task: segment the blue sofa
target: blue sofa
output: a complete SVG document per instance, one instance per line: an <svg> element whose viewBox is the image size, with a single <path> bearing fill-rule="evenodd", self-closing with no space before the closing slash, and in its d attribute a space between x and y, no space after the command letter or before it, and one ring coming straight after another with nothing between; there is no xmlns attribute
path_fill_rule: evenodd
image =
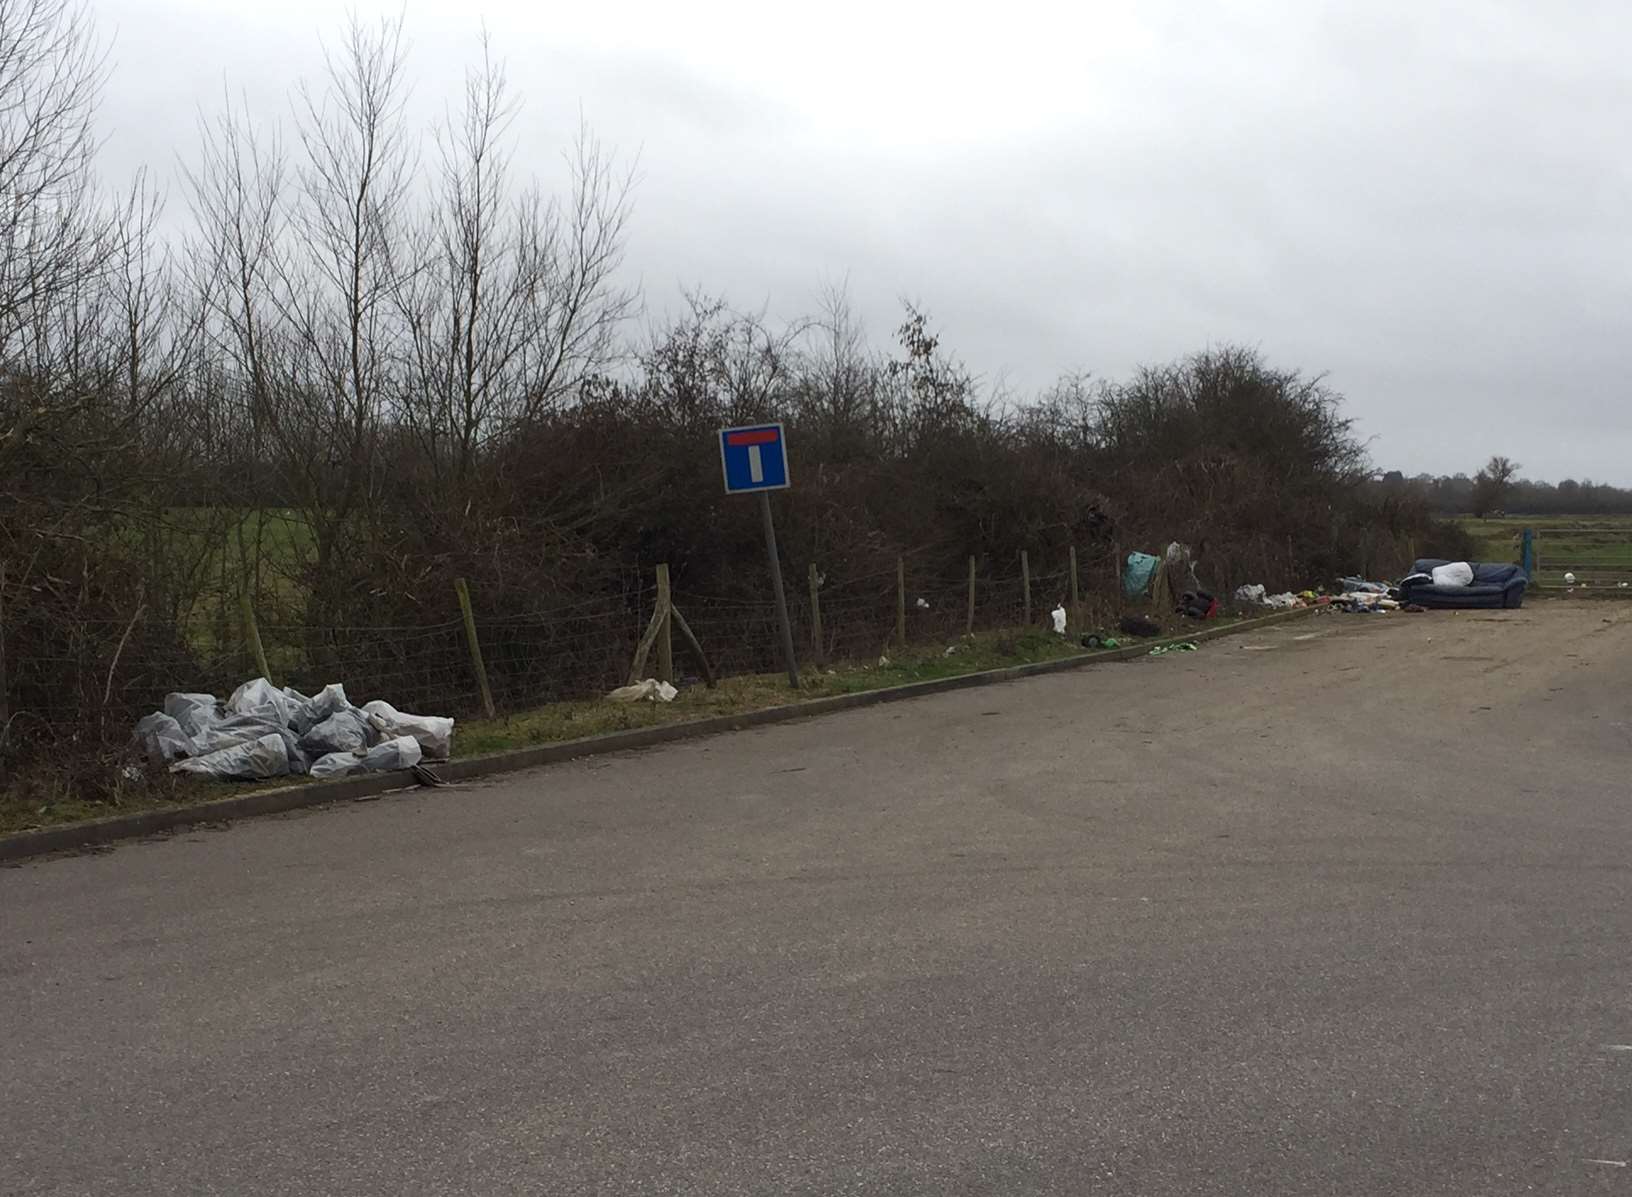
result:
<svg viewBox="0 0 1632 1197"><path fill-rule="evenodd" d="M1400 603L1414 603L1430 608L1521 608L1527 577L1522 568L1513 564L1471 563L1474 573L1473 584L1463 587L1434 585L1429 578L1415 575L1431 575L1432 569L1450 563L1440 559L1420 559L1414 563L1410 575L1400 583Z"/></svg>

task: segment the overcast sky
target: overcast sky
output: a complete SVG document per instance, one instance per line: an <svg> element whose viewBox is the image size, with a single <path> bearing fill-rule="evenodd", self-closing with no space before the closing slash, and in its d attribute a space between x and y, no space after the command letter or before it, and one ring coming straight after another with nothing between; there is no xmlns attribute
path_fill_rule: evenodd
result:
<svg viewBox="0 0 1632 1197"><path fill-rule="evenodd" d="M1316 0L943 5L877 0L796 5L759 2L541 3L537 0L359 0L358 13L405 13L418 114L428 119L456 94L484 20L527 103L515 131L520 164L551 181L579 114L641 170L628 260L657 315L691 285L781 318L814 310L821 286L845 280L877 343L889 337L904 296L926 307L951 348L981 375L1029 394L1069 369L1113 377L1223 341L1257 345L1273 363L1329 374L1382 468L1470 473L1493 452L1519 458L1528 476L1632 483L1632 338L1626 335L1632 262L1628 129L1632 127L1632 7L1623 0L1320 3ZM196 114L229 87L269 114L286 113L289 87L321 67L321 39L337 36L346 8L319 0L94 0L114 47L104 173L113 180L145 161L164 179L194 150Z"/></svg>

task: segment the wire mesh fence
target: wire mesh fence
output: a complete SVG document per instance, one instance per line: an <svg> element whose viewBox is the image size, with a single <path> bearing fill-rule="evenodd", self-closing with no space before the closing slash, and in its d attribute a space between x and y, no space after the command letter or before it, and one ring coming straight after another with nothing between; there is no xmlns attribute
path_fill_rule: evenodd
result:
<svg viewBox="0 0 1632 1197"><path fill-rule="evenodd" d="M188 623L143 610L128 622L82 623L68 640L8 662L12 717L49 736L117 739L174 690L225 697L260 671L249 627L219 618ZM805 662L870 661L906 643L951 642L966 632L1049 624L1049 611L1071 599L1071 572L1063 560L1023 575L1018 553L1000 562L978 561L972 577L933 576L912 565L849 576L790 574L787 600L797 654ZM381 697L401 709L468 717L483 713L481 685L452 585L448 586L447 619L420 624L321 626L279 620L254 626L274 682L311 694L337 680L357 703ZM596 697L623 683L659 599L652 572L626 584L617 592L542 603L527 611L491 611L475 589L471 601L487 679L497 711L512 713L560 700ZM676 588L671 597L718 676L779 672L783 665L778 616L768 581L760 589L724 594ZM1096 561L1078 589L1085 606L1106 608L1115 574L1107 562ZM673 657L679 684L700 680L701 668L676 635Z"/></svg>

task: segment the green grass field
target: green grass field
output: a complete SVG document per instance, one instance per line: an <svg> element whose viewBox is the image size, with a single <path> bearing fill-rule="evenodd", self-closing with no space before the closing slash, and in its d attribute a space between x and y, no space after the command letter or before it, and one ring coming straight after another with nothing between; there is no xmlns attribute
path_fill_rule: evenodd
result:
<svg viewBox="0 0 1632 1197"><path fill-rule="evenodd" d="M1619 583L1626 582L1632 590L1632 517L1600 516L1561 516L1539 517L1512 516L1486 519L1466 518L1460 522L1479 543L1479 559L1490 561L1519 561L1522 530L1527 527L1534 529L1539 562L1535 584L1547 588L1564 588L1564 573L1574 573L1578 587L1619 589Z"/></svg>

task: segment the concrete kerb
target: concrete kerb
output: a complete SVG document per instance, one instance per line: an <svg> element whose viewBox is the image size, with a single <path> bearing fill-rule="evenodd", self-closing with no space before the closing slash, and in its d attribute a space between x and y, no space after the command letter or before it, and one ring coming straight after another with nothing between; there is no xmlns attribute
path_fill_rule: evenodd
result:
<svg viewBox="0 0 1632 1197"><path fill-rule="evenodd" d="M613 752L636 749L886 703L1076 669L1091 664L1137 659L1159 645L1216 639L1311 615L1322 608L1312 607L1283 611L1226 625L1199 628L1189 634L1068 657L755 710L624 731L458 759L434 765L439 776L450 781L463 781ZM0 836L0 862L86 849L122 840L150 836L188 826L284 812L416 788L415 782L401 772L282 787L197 803Z"/></svg>

